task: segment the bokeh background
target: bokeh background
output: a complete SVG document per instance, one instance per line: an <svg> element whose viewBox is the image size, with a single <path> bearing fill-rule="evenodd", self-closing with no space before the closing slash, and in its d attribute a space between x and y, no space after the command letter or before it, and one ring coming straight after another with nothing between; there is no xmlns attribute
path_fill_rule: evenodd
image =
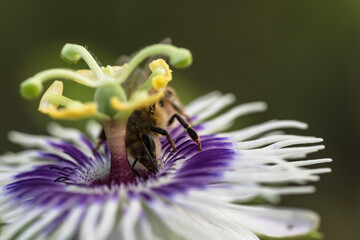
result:
<svg viewBox="0 0 360 240"><path fill-rule="evenodd" d="M36 112L38 101L27 102L18 95L19 82L42 70L55 67L82 68L85 64L67 65L58 56L64 43L69 42L87 45L104 65L114 63L119 54L129 54L146 45L155 43L168 36L172 38L175 45L191 49L194 57L192 68L175 71L173 84L178 90L184 102L188 102L197 96L215 89L236 94L238 103L260 100L266 101L270 107L266 113L252 115L237 121L237 128L273 119L294 119L306 122L311 126L307 131L289 131L325 138L326 149L311 157L331 157L335 160L331 165L334 173L322 175L322 180L316 184L317 194L285 197L281 204L313 209L322 215L321 231L327 239L360 239L360 174L359 170L360 98L360 1L203 1L94 1L33 1L0 0L0 127L0 152L15 151L20 148L6 141L7 132L12 129L34 133L45 134L48 117ZM80 92L85 88L69 84L64 93L82 100L92 95L90 91ZM63 122L67 125L81 127L81 123Z"/></svg>

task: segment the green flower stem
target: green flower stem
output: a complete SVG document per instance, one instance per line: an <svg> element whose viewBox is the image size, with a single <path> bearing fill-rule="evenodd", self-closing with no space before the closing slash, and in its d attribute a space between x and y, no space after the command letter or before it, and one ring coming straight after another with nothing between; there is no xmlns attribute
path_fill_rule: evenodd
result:
<svg viewBox="0 0 360 240"><path fill-rule="evenodd" d="M49 102L55 104L57 104L65 107L71 104L81 104L81 103L64 96L53 92L49 92L47 97Z"/></svg>
<svg viewBox="0 0 360 240"><path fill-rule="evenodd" d="M143 49L133 57L126 68L123 73L117 81L119 83L124 82L131 73L142 61L151 56L156 55L163 55L168 56L170 60L170 64L175 67L181 68L189 66L192 62L192 56L190 51L186 49L164 44L156 44L147 47Z"/></svg>
<svg viewBox="0 0 360 240"><path fill-rule="evenodd" d="M65 79L72 80L80 84L90 87L95 88L101 84L99 82L95 82L71 70L63 69L50 69L41 72L23 82L20 87L20 91L22 96L27 99L32 99L38 97L42 91L43 87L42 84L48 80L57 79Z"/></svg>
<svg viewBox="0 0 360 240"><path fill-rule="evenodd" d="M105 79L105 75L94 58L89 52L87 49L80 45L74 44L67 44L62 48L61 55L64 59L65 60L72 63L77 63L81 58L84 60L95 75L97 79L101 81L101 80Z"/></svg>
<svg viewBox="0 0 360 240"><path fill-rule="evenodd" d="M78 83L86 86L95 88L101 85L97 82L90 80L89 79L74 71L65 69L50 69L41 72L32 77L30 81L37 81L42 83L49 80L57 78L72 80Z"/></svg>

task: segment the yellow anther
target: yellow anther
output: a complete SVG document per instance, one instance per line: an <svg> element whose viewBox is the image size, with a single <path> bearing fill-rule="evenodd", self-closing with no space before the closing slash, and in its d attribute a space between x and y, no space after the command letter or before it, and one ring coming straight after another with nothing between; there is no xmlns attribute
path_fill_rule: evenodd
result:
<svg viewBox="0 0 360 240"><path fill-rule="evenodd" d="M171 73L172 72L169 68L168 64L162 59L159 59L152 61L149 65L150 70L153 72L158 69L160 69L164 71L163 76L166 78L170 78L170 80L172 76Z"/></svg>
<svg viewBox="0 0 360 240"><path fill-rule="evenodd" d="M158 101L164 97L164 92L162 91L152 95L148 95L144 98L140 98L131 102L122 102L116 97L111 98L110 102L112 107L116 110L119 111L128 111L139 110L153 104Z"/></svg>
<svg viewBox="0 0 360 240"><path fill-rule="evenodd" d="M157 90L166 88L167 85L170 80L171 82L172 76L171 71L169 68L168 64L162 59L158 59L153 61L149 64L149 67L152 72L158 71L161 74L156 75L152 80L152 84L153 88Z"/></svg>
<svg viewBox="0 0 360 240"><path fill-rule="evenodd" d="M52 108L48 109L48 110L47 114L53 118L56 119L63 119L72 120L84 118L89 117L93 115L97 112L97 105L94 103L88 103L84 104L78 103L74 103L76 104L71 104L64 108L60 109Z"/></svg>
<svg viewBox="0 0 360 240"><path fill-rule="evenodd" d="M48 89L43 96L40 102L38 110L43 113L47 114L53 118L58 119L76 119L88 117L96 113L97 109L97 105L94 103L88 103L84 104L77 102L62 95L63 89L63 83L60 81L55 81ZM64 108L58 109L59 105L64 106Z"/></svg>
<svg viewBox="0 0 360 240"><path fill-rule="evenodd" d="M56 102L49 101L52 93L59 94L57 95L62 95L63 91L63 84L61 81L57 81L57 79L48 89L44 94L40 102L38 110L41 112L46 113L47 113L48 109L56 109L59 105L59 103L54 103Z"/></svg>
<svg viewBox="0 0 360 240"><path fill-rule="evenodd" d="M162 76L157 76L153 78L152 84L153 88L157 90L166 88L166 87L168 83L170 81L166 79Z"/></svg>

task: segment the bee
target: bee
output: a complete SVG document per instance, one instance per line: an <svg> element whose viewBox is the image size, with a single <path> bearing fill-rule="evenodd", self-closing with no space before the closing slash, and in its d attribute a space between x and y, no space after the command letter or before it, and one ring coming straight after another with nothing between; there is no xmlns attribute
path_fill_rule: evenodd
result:
<svg viewBox="0 0 360 240"><path fill-rule="evenodd" d="M157 167L160 163L158 158L161 151L161 144L159 139L161 136L165 136L167 140L174 150L174 151L178 151L167 129L176 119L186 130L191 139L197 144L199 152L201 149L200 139L198 135L188 122L189 118L185 113L182 105L180 102L174 89L167 87L165 91L164 98L152 105L140 110L135 110L128 118L126 129L125 144L129 162L134 172L138 175L140 174L134 169L141 170L148 170L154 173L158 171Z"/></svg>
<svg viewBox="0 0 360 240"><path fill-rule="evenodd" d="M126 127L125 143L128 159L132 169L136 175L140 176L139 171L149 170L150 172L157 173L157 167L160 163L158 158L161 151L161 144L159 138L164 135L174 151L177 151L175 144L167 130L168 127L173 124L175 118L187 132L189 136L197 145L198 151L202 151L200 138L196 132L189 123L191 121L189 116L185 114L184 109L174 89L166 87L164 98L154 104L140 110L136 110L129 116ZM96 149L98 149L106 140L105 131L102 129Z"/></svg>
<svg viewBox="0 0 360 240"><path fill-rule="evenodd" d="M189 123L190 119L185 113L182 105L174 89L167 86L165 90L164 98L152 105L140 110L135 110L128 118L126 129L125 144L128 157L129 163L134 172L139 176L138 171L148 170L154 173L157 172L157 167L160 163L158 159L161 151L161 144L159 138L164 135L174 151L178 151L167 129L176 119L186 130L191 139L197 144L199 152L201 149L201 145L199 136ZM163 56L155 56L147 60L144 68L137 67L134 71L123 84L127 96L129 96L145 82L151 73L147 66L155 59L160 58L167 59ZM99 136L99 141L95 149L98 149L106 140L105 132L103 128ZM121 65L129 61L132 58L128 56L121 56L117 61L117 65ZM171 38L164 38L161 43L171 45ZM154 94L154 89L149 92Z"/></svg>

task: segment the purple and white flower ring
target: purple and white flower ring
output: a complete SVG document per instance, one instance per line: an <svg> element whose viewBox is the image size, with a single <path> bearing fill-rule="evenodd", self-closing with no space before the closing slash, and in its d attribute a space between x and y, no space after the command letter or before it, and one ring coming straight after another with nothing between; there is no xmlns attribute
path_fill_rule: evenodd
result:
<svg viewBox="0 0 360 240"><path fill-rule="evenodd" d="M117 239L135 240L140 239L195 239L199 240L218 239L256 239L260 236L279 238L308 234L317 228L319 220L318 215L312 211L299 209L275 208L268 205L247 205L248 202L259 197L270 203L278 203L280 195L312 193L315 189L311 186L301 186L307 182L319 180L319 174L330 172L330 168L304 168L309 165L330 162L331 158L308 160L304 157L308 154L323 149L323 145L304 145L320 143L323 139L285 134L278 129L291 128L305 129L307 125L300 122L288 120L274 120L236 131L218 133L230 127L235 119L243 115L266 110L266 105L261 102L245 104L235 107L223 114L215 116L220 110L234 102L235 98L230 94L223 95L218 92L213 92L194 101L186 107L187 114L192 116L194 127L201 137L203 151L197 152L197 146L189 138L181 126L172 127L169 131L179 151L173 152L168 142L163 139L162 164L158 173L146 179L139 179L133 184L110 185L102 180L108 177L110 169L110 154L106 144L98 151L94 149L100 129L98 123L90 122L87 127L89 137L74 129L67 129L54 124L49 125L49 131L52 137L31 135L15 132L10 133L10 140L31 149L16 153L9 153L0 157L0 216L3 223L0 239L82 239L86 240Z"/></svg>

